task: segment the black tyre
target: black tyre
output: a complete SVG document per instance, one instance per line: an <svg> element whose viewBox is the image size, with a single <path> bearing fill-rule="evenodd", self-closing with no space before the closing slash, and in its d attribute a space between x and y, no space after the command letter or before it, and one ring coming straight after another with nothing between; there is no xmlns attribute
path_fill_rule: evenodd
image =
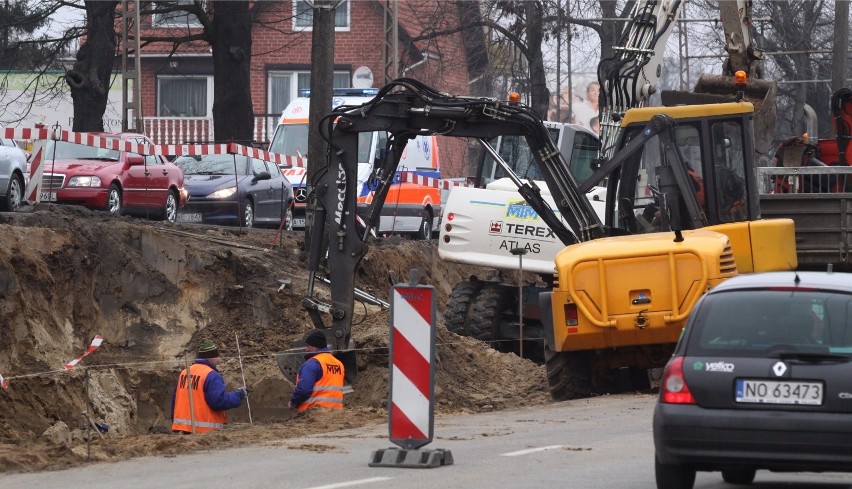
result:
<svg viewBox="0 0 852 489"><path fill-rule="evenodd" d="M505 312L511 314L515 302L512 289L497 284L489 284L483 286L476 298L472 301L470 315L467 325L468 335L482 341L489 342L489 346L499 350L510 349L496 335Z"/></svg>
<svg viewBox="0 0 852 489"><path fill-rule="evenodd" d="M247 200L244 206L243 210L242 223L243 227L248 228L252 228L254 224L254 210L252 201Z"/></svg>
<svg viewBox="0 0 852 489"><path fill-rule="evenodd" d="M591 371L587 352L558 352L552 351L549 345L545 341L545 362L549 388L552 399L556 402L592 396L592 380Z"/></svg>
<svg viewBox="0 0 852 489"><path fill-rule="evenodd" d="M122 193L120 187L114 183L109 186L105 208L108 213L116 215L121 215L122 211L123 203Z"/></svg>
<svg viewBox="0 0 852 489"><path fill-rule="evenodd" d="M178 205L178 198L176 192L172 190L170 190L167 195L165 205L162 212L161 219L168 222L175 222L177 213Z"/></svg>
<svg viewBox="0 0 852 489"><path fill-rule="evenodd" d="M722 470L722 476L724 481L730 484L745 485L749 485L754 481L756 473L756 469L752 468L739 468L733 469Z"/></svg>
<svg viewBox="0 0 852 489"><path fill-rule="evenodd" d="M651 374L647 369L639 368L629 368L629 375L631 383L631 390L644 391L651 388Z"/></svg>
<svg viewBox="0 0 852 489"><path fill-rule="evenodd" d="M465 281L457 284L453 289L448 299L444 314L444 323L448 330L462 336L470 336L467 323L468 323L471 305L474 299L479 292L481 285L474 281Z"/></svg>
<svg viewBox="0 0 852 489"><path fill-rule="evenodd" d="M431 238L432 232L433 219L430 211L424 209L424 213L419 229L412 237L418 240L428 240Z"/></svg>
<svg viewBox="0 0 852 489"><path fill-rule="evenodd" d="M657 489L693 489L696 476L696 471L689 467L678 465L668 465L660 463L655 457L655 476Z"/></svg>
<svg viewBox="0 0 852 489"><path fill-rule="evenodd" d="M6 192L5 198L0 201L0 210L13 212L18 210L21 206L23 199L24 189L22 177L16 173L12 173Z"/></svg>

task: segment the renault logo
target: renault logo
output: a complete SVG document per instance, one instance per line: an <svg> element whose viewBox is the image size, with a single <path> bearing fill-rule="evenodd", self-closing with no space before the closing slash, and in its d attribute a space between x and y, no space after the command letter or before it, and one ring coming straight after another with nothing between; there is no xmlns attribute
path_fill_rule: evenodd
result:
<svg viewBox="0 0 852 489"><path fill-rule="evenodd" d="M776 376L780 377L784 375L784 374L787 370L787 366L782 362L777 362L777 363L773 365L772 369Z"/></svg>
<svg viewBox="0 0 852 489"><path fill-rule="evenodd" d="M297 187L294 192L295 194L295 198L296 202L305 202L306 200L307 195L307 191L306 187Z"/></svg>

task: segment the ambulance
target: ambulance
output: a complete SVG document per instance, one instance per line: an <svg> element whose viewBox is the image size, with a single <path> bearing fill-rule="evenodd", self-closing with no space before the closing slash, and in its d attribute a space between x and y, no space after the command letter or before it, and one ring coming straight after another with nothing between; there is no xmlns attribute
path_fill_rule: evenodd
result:
<svg viewBox="0 0 852 489"><path fill-rule="evenodd" d="M417 239L429 239L437 229L441 208L441 195L437 183L440 178L440 162L436 136L418 136L408 142L401 158L394 182L390 189L383 208L377 234L406 234ZM309 90L304 90L283 111L269 147L270 152L301 157L306 162L308 139ZM359 209L364 209L372 200L376 184L372 180L373 162L384 157L388 137L386 131L360 133L358 147L358 162ZM306 166L285 166L280 169L292 184L295 197L294 228L305 227L305 206L307 198L307 170ZM341 105L361 105L372 99L379 91L374 88L333 89L332 109ZM425 185L409 182L407 177L414 175L431 178L435 185Z"/></svg>

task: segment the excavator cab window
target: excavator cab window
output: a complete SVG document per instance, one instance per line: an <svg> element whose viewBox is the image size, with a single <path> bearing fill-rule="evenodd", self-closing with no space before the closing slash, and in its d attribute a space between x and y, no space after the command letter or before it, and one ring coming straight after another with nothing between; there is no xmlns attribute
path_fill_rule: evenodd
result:
<svg viewBox="0 0 852 489"><path fill-rule="evenodd" d="M720 121L711 124L711 132L713 155L713 169L714 177L713 194L715 203L714 207L718 215L718 222L732 222L746 220L748 207L746 187L745 150L743 143L743 127L738 121Z"/></svg>
<svg viewBox="0 0 852 489"><path fill-rule="evenodd" d="M611 218L612 227L624 229L630 233L644 233L662 231L660 211L662 206L659 183L657 179L657 168L664 163L661 153L659 136L655 136L646 142L641 153L637 153L624 163L617 184L618 201ZM693 190L696 194L700 205L705 206L703 175L701 167L702 158L701 145L701 133L699 124L681 123L675 130L675 142L686 164ZM640 134L641 128L629 128L625 135L625 144ZM687 215L680 220L685 224L690 222ZM681 210L685 212L686 206L680 205Z"/></svg>
<svg viewBox="0 0 852 489"><path fill-rule="evenodd" d="M593 174L592 163L598 156L600 144L599 140L595 137L589 134L579 131L574 133L569 167L570 171L578 183L585 181Z"/></svg>

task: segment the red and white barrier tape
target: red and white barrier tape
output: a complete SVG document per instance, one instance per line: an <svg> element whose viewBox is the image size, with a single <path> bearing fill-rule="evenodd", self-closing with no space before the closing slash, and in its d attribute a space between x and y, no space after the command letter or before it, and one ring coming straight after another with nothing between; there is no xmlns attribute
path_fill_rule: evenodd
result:
<svg viewBox="0 0 852 489"><path fill-rule="evenodd" d="M419 176L416 172L404 171L400 173L400 182L412 183L435 188L449 189L453 187L466 187L470 186L466 182L437 179L420 175Z"/></svg>
<svg viewBox="0 0 852 489"><path fill-rule="evenodd" d="M57 140L93 147L122 151L127 151L144 155L180 156L184 155L193 156L217 154L235 154L263 160L294 167L306 167L306 160L302 157L278 154L247 146L234 143L220 144L153 145L122 140L115 137L43 128L7 128L2 131L3 137L8 139ZM51 155L45 155L47 159Z"/></svg>
<svg viewBox="0 0 852 489"><path fill-rule="evenodd" d="M65 364L64 367L65 370L69 370L73 368L85 357L93 352L101 345L103 341L103 337L97 334L86 351L82 355L75 359Z"/></svg>
<svg viewBox="0 0 852 489"><path fill-rule="evenodd" d="M158 145L154 146L154 151L156 155L171 156L198 156L224 154L229 154L228 148L229 144L192 144L190 145Z"/></svg>
<svg viewBox="0 0 852 489"><path fill-rule="evenodd" d="M75 132L64 130L56 130L33 128L7 128L2 131L4 138L13 139L48 139L62 141L105 149L137 153L141 155L154 155L153 145L126 140L122 140L116 137L104 136L88 133Z"/></svg>

